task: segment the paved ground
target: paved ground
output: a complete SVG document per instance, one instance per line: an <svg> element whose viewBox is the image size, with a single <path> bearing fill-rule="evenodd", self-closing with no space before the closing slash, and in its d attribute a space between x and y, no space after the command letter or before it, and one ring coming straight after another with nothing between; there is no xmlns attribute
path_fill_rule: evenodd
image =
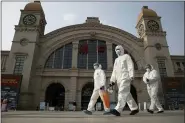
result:
<svg viewBox="0 0 185 123"><path fill-rule="evenodd" d="M184 111L165 111L165 113L163 114L149 114L146 112L141 112L138 114L134 116L127 115L131 112L127 111L123 112L121 116L122 117L116 117L112 115L107 116L103 116L102 113L104 112L95 112L92 116L86 115L82 112L57 112L37 111L16 111L14 112L3 112L2 115L2 123L184 123Z"/></svg>

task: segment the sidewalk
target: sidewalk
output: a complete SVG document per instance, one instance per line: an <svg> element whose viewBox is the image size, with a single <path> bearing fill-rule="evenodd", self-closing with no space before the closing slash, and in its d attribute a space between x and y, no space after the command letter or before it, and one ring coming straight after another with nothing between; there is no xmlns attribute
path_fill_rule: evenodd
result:
<svg viewBox="0 0 185 123"><path fill-rule="evenodd" d="M73 112L69 112L41 111L12 111L10 112L3 112L2 115L2 123L49 123L183 123L184 121L184 111L165 111L165 113L163 114L150 114L146 112L141 111L140 113L134 116L130 116L129 113L131 112L127 111L123 112L121 116L122 117L116 117L112 115L105 116L104 117L103 112L96 112L92 115L86 115L81 111Z"/></svg>

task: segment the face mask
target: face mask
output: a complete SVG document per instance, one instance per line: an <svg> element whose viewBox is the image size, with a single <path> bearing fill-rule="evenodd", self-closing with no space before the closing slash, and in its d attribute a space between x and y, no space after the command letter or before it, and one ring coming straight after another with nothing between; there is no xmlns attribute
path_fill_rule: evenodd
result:
<svg viewBox="0 0 185 123"><path fill-rule="evenodd" d="M95 71L98 67L99 66L94 66Z"/></svg>
<svg viewBox="0 0 185 123"><path fill-rule="evenodd" d="M121 52L118 48L116 51L117 56L118 55L122 54L121 53Z"/></svg>
<svg viewBox="0 0 185 123"><path fill-rule="evenodd" d="M150 72L150 69L148 68L145 70L148 72Z"/></svg>

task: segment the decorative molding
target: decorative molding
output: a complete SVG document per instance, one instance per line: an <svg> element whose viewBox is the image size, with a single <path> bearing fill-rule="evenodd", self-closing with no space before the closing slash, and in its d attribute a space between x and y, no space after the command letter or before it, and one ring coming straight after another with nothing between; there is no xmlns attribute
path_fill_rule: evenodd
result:
<svg viewBox="0 0 185 123"><path fill-rule="evenodd" d="M16 24L15 29L16 31L25 32L25 31L28 32L36 31L40 31L39 28L40 27L34 26L17 26Z"/></svg>
<svg viewBox="0 0 185 123"><path fill-rule="evenodd" d="M154 32L147 30L146 30L144 34L150 36L166 36L166 32L164 31L152 31Z"/></svg>
<svg viewBox="0 0 185 123"><path fill-rule="evenodd" d="M16 53L12 53L14 54L14 58L16 59L16 57L20 55L25 57L26 60L28 56L28 54L26 53L18 52L14 52Z"/></svg>
<svg viewBox="0 0 185 123"><path fill-rule="evenodd" d="M67 26L63 28L58 29L47 34L43 37L46 40L48 40L59 35L63 35L61 34L68 33L73 31L84 30L95 30L106 31L120 35L126 37L131 40L140 41L140 39L133 35L125 31L115 27L107 26L109 25L97 24L90 24L84 23L86 24L79 24L75 25Z"/></svg>
<svg viewBox="0 0 185 123"><path fill-rule="evenodd" d="M151 47L155 47L155 45L149 45L145 47L144 46L144 50L146 50L146 48ZM165 46L161 45L161 48L165 47L168 48L170 46Z"/></svg>
<svg viewBox="0 0 185 123"><path fill-rule="evenodd" d="M162 47L160 43L156 43L155 46L155 47L157 50L161 50Z"/></svg>
<svg viewBox="0 0 185 123"><path fill-rule="evenodd" d="M96 32L92 31L94 32L89 32L89 33L91 37L95 37L96 36Z"/></svg>
<svg viewBox="0 0 185 123"><path fill-rule="evenodd" d="M29 40L25 38L23 38L20 40L20 44L23 46L29 45L28 44Z"/></svg>
<svg viewBox="0 0 185 123"><path fill-rule="evenodd" d="M160 60L167 60L166 56L156 56L155 59Z"/></svg>

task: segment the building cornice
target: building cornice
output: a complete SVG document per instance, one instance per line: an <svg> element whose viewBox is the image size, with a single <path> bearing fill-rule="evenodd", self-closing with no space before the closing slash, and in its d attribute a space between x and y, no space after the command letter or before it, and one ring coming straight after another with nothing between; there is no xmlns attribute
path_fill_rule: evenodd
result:
<svg viewBox="0 0 185 123"><path fill-rule="evenodd" d="M153 36L166 36L166 31L158 31L154 32L146 30L144 34L142 35Z"/></svg>
<svg viewBox="0 0 185 123"><path fill-rule="evenodd" d="M141 42L143 41L139 38L138 38L135 36L125 31L118 28L106 25L95 23L83 23L85 24L80 24L68 26L61 28L60 28L49 33L43 36L42 38L44 38L44 40L48 40L53 38L59 35L61 35L65 33L68 33L73 31L84 30L98 30L105 31L117 34L121 36L123 36L128 39L135 41L137 44L137 42Z"/></svg>

